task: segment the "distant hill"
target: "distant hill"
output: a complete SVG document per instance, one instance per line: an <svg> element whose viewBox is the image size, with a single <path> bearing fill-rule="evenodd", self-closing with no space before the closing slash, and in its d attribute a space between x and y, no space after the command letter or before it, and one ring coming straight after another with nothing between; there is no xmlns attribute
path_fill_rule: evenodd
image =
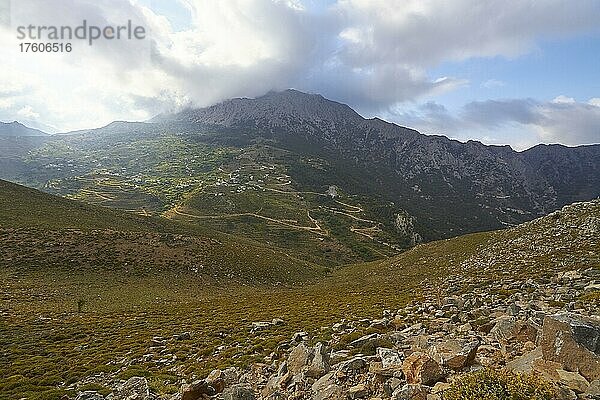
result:
<svg viewBox="0 0 600 400"><path fill-rule="evenodd" d="M48 136L48 134L40 130L30 128L16 121L8 123L0 122L0 137L7 136L5 137L26 136Z"/></svg>

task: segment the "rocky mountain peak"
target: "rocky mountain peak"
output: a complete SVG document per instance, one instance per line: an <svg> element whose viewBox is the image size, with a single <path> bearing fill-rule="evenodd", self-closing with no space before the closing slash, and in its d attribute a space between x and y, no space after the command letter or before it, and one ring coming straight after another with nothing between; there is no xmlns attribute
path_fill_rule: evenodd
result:
<svg viewBox="0 0 600 400"><path fill-rule="evenodd" d="M285 126L287 127L302 123L307 124L330 125L328 126L352 123L357 124L365 120L347 105L326 99L322 95L305 93L297 90L289 89L278 92L273 91L256 98L237 98L225 101L209 107L197 109L189 109L177 114L165 117L164 120L223 126L227 127L253 125L258 124L271 127Z"/></svg>

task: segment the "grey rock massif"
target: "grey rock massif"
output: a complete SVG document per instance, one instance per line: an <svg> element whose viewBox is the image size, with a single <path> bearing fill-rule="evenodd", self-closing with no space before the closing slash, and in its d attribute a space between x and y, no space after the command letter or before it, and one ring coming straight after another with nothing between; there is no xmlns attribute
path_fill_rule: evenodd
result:
<svg viewBox="0 0 600 400"><path fill-rule="evenodd" d="M273 92L255 99L233 99L207 108L186 110L178 114L158 117L153 121L180 126L208 127L276 140L282 146L327 158L340 168L334 174L352 173L352 188L341 188L351 191L374 192L395 202L416 217L417 232L425 232L425 239L451 236L470 231L491 229L536 218L572 202L600 197L600 145L582 146L572 148L559 145L539 145L522 152L516 152L508 146L487 146L475 141L463 143L440 136L423 135L414 130L376 119L365 119L346 105L328 100L319 95L288 90L281 92ZM361 177L361 170L369 173Z"/></svg>

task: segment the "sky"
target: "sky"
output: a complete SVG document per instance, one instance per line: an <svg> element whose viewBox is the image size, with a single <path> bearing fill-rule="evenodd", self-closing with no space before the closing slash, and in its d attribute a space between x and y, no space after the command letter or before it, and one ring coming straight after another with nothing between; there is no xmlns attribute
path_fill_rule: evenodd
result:
<svg viewBox="0 0 600 400"><path fill-rule="evenodd" d="M256 97L272 90L291 88L313 93L350 105L365 117L378 117L431 134L441 134L460 140L478 140L488 144L509 145L520 151L539 143L574 145L600 143L600 0L323 0L0 0L0 122L17 120L35 128L58 132L102 126L114 120L140 121L187 107L203 107L234 97ZM57 41L45 38L43 42L72 43L72 52L42 53L21 52L20 44L35 41L18 39L18 26L80 26L83 20L98 27L127 25L127 21L145 28L145 39L97 40L90 46L86 40Z"/></svg>

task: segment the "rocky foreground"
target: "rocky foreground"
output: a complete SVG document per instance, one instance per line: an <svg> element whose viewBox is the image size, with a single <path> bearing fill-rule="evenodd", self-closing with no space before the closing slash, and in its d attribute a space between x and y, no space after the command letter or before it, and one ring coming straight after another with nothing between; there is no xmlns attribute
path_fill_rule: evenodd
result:
<svg viewBox="0 0 600 400"><path fill-rule="evenodd" d="M582 302L577 299L597 294L600 287L600 269L562 271L551 278L519 280L515 278L478 287L476 280L449 278L442 288L425 287L426 299L396 311L386 310L380 320L340 321L331 328L336 332L328 343L314 343L307 333L299 332L262 363L253 365L247 370L232 368L213 371L204 379L182 384L180 392L163 398L173 400L232 399L397 399L432 400L449 398L447 394L468 374L478 370L511 371L521 374L535 374L552 389L552 397L526 397L522 398L600 399L600 320L596 302ZM134 377L114 385L114 391L106 397L94 392L81 392L76 400L143 400L161 398L151 393L144 377ZM256 322L250 328L257 334L282 320L270 322ZM360 328L372 333L354 338L353 334Z"/></svg>
<svg viewBox="0 0 600 400"><path fill-rule="evenodd" d="M97 383L113 391L105 397L96 392L80 391L76 400L98 400L299 399L326 400L331 399L464 400L499 399L524 400L561 399L565 400L600 399L600 277L598 243L600 235L600 200L574 204L543 218L506 230L496 232L472 254L455 264L445 277L431 277L421 283L421 291L416 291L414 302L399 310L385 310L379 319L343 320L322 330L332 335L314 336L299 331L261 362L244 369L234 367L212 371L208 376L192 381L181 380L178 394L153 394L145 378L133 377L125 381L116 379L116 374L97 374L72 385L72 389ZM163 355L157 361L176 369L176 359L169 356L168 343L180 340L194 340L193 331L167 338L155 337L150 351ZM262 335L285 320L256 321L248 326L249 335ZM129 364L143 363L144 359L132 359Z"/></svg>

